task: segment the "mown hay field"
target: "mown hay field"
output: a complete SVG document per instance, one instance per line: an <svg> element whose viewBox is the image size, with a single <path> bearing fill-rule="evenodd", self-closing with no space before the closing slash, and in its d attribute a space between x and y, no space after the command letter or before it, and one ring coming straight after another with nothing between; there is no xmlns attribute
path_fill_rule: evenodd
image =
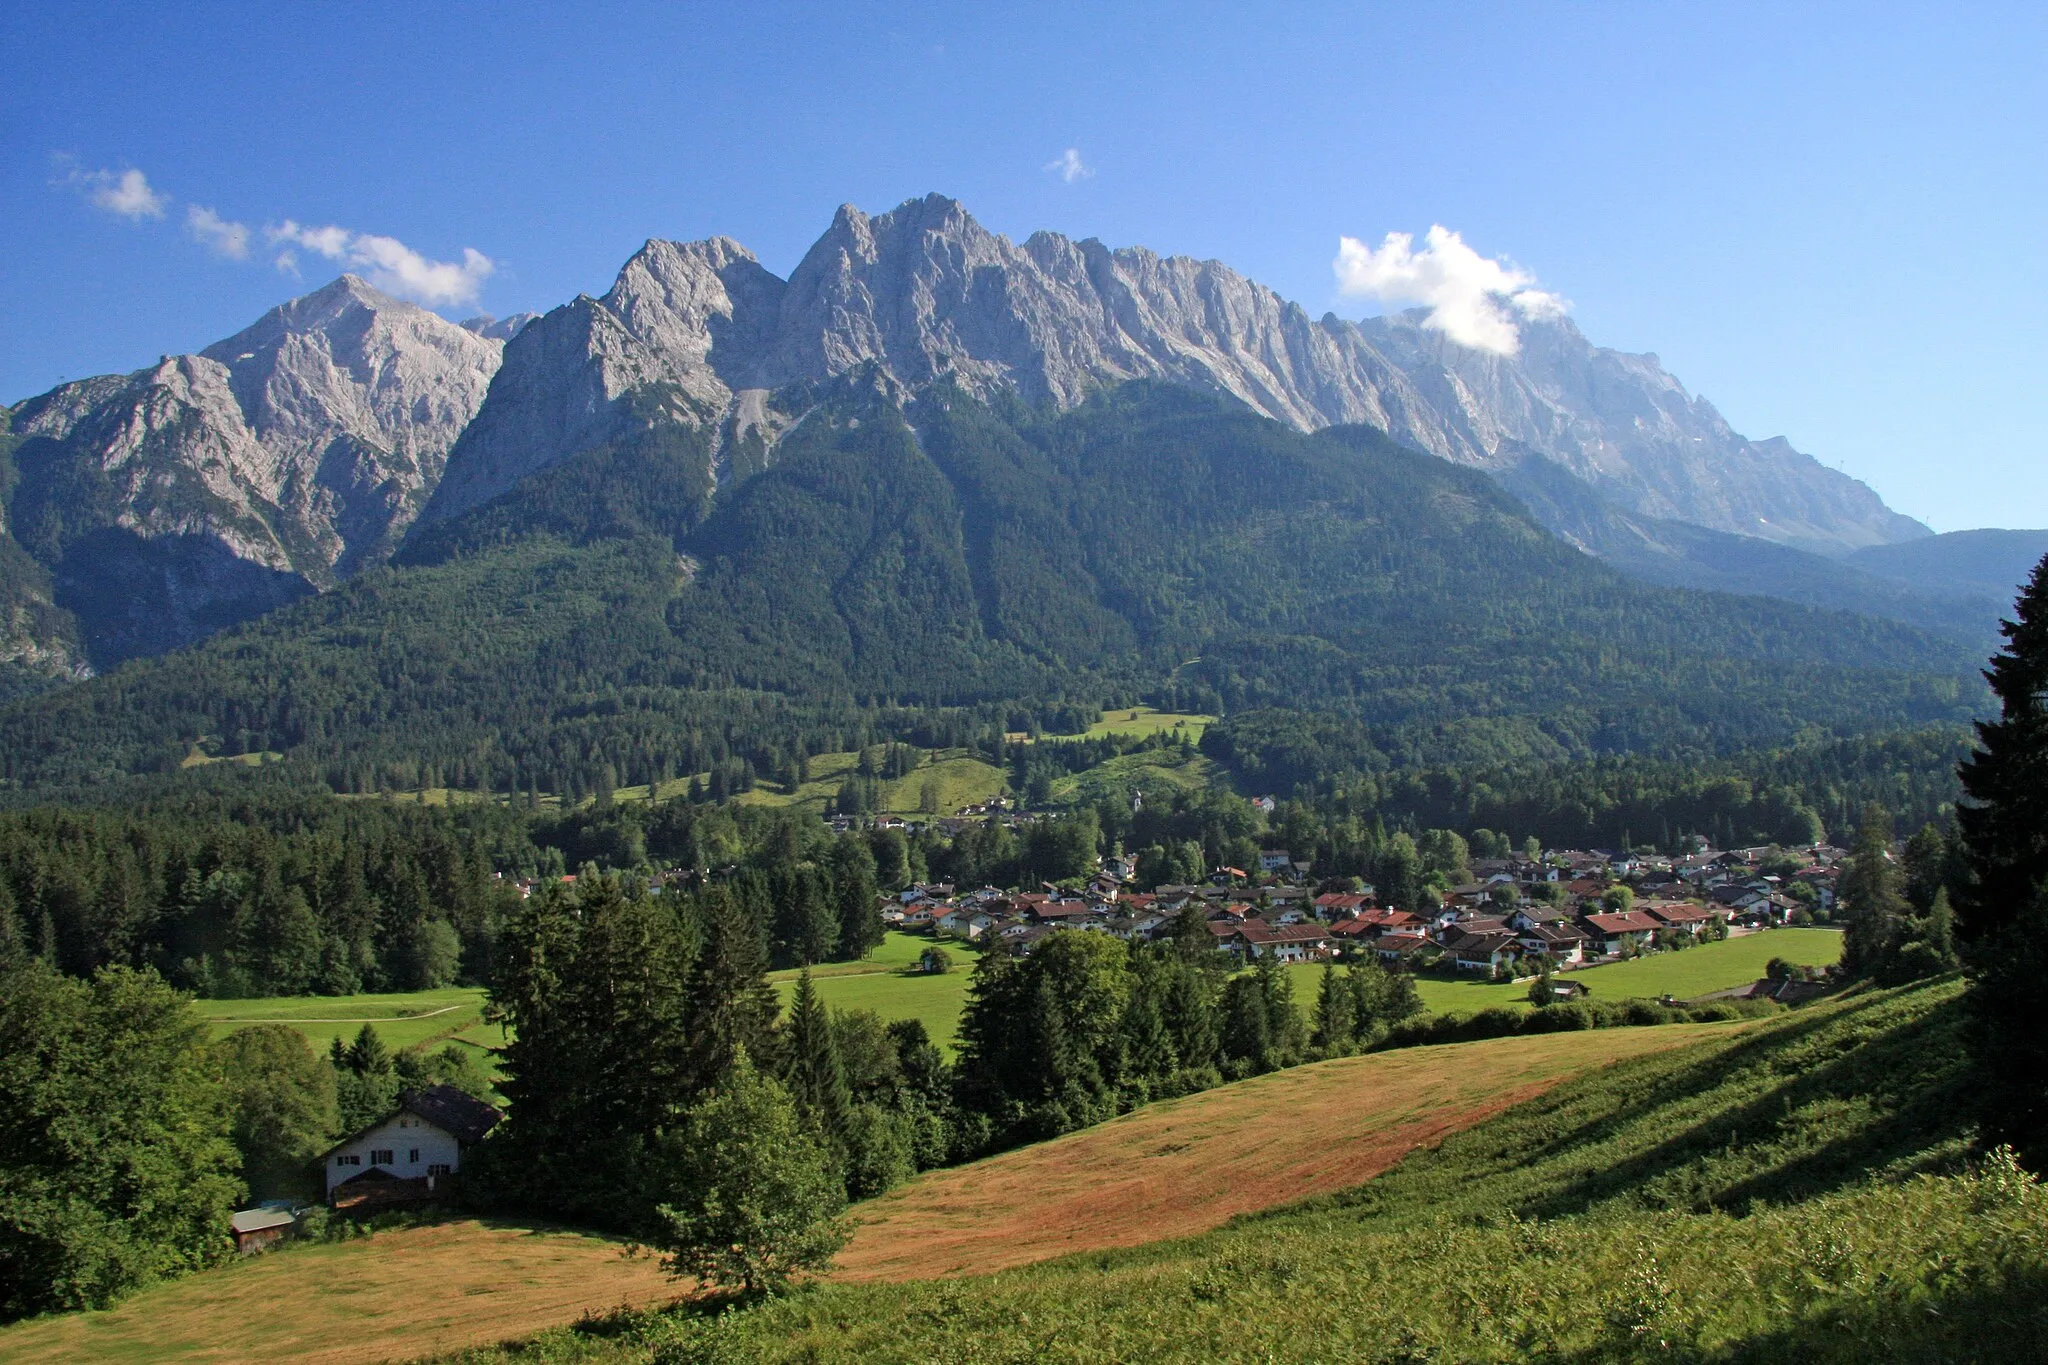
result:
<svg viewBox="0 0 2048 1365"><path fill-rule="evenodd" d="M671 1300L677 1291L652 1258L627 1258L619 1241L576 1232L461 1219L431 1226L389 1230L343 1242L288 1248L145 1290L107 1311L55 1316L0 1329L0 1360L12 1365L69 1365L73 1362L304 1362L308 1365L358 1365L438 1354L563 1324L625 1305L645 1307Z"/></svg>
<svg viewBox="0 0 2048 1365"><path fill-rule="evenodd" d="M1141 1109L1105 1124L963 1166L931 1172L855 1210L861 1226L840 1259L838 1278L900 1280L992 1272L1072 1253L1130 1246L1207 1231L1235 1216L1358 1185L1405 1158L1592 1067L1730 1033L1735 1026L1721 1024L1602 1030L1405 1049L1297 1067Z"/></svg>

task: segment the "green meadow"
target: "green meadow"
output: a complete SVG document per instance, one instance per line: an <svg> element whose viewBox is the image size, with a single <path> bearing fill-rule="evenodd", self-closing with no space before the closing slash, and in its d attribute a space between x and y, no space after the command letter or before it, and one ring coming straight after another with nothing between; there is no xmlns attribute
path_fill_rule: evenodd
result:
<svg viewBox="0 0 2048 1365"><path fill-rule="evenodd" d="M918 958L935 940L891 930L872 956L859 962L822 964L811 971L820 999L831 1009L869 1009L886 1021L915 1018L922 1022L934 1042L950 1056L955 1048L959 1021L977 955L955 944L940 944L953 956L953 970L937 975L913 971ZM785 1008L795 996L797 970L771 972L770 977Z"/></svg>
<svg viewBox="0 0 2048 1365"><path fill-rule="evenodd" d="M1842 935L1834 929L1779 928L1681 950L1570 972L1560 978L1587 986L1597 1000L1652 998L1668 995L1684 1000L1756 981L1773 957L1805 965L1828 966L1841 956ZM1469 1014L1487 1008L1525 1005L1528 985L1424 975L1417 977L1418 993L1430 1014ZM1290 967L1298 1003L1312 1009L1322 966L1311 962Z"/></svg>
<svg viewBox="0 0 2048 1365"><path fill-rule="evenodd" d="M279 997L225 1000L203 999L193 1001L192 1010L207 1021L214 1037L258 1023L284 1023L298 1029L323 1053L333 1039L351 1040L365 1023L371 1023L389 1047L397 1049L467 1033L472 1030L497 1032L481 1023L485 992L479 987L448 987L420 992L329 997Z"/></svg>

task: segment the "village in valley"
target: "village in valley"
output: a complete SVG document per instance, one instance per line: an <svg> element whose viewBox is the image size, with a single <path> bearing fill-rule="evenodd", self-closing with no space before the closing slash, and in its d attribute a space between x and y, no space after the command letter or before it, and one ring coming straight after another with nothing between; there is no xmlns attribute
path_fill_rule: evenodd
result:
<svg viewBox="0 0 2048 1365"><path fill-rule="evenodd" d="M1373 959L1389 969L1440 973L1503 982L1549 977L1779 926L1812 924L1830 916L1847 850L1825 844L1789 850L1773 845L1720 851L1695 840L1697 851L1673 857L1622 851L1526 848L1522 857L1470 859L1470 881L1440 890L1424 888L1424 902L1409 909L1383 903L1375 887L1357 878L1314 879L1309 862L1284 849L1262 849L1255 868L1218 867L1202 884L1140 885L1136 856L1107 857L1084 885L1013 891L921 882L887 899L882 916L889 927L1025 956L1048 936L1063 931L1099 932L1124 940L1152 941L1174 936L1183 915L1199 915L1214 946L1248 965L1267 958L1282 964ZM1039 817L1011 811L999 797L936 824L950 836L978 819L1025 823ZM1745 989L1786 1001L1820 993L1818 982L1759 982ZM915 833L914 823L888 815L874 823ZM1567 979L1551 987L1562 1000L1579 992ZM854 821L835 816L835 828L851 828ZM1270 797L1253 801L1270 814Z"/></svg>

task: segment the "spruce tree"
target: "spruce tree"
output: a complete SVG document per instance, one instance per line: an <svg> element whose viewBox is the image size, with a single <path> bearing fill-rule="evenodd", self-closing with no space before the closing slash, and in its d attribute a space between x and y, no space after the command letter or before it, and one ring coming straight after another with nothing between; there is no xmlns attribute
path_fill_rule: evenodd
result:
<svg viewBox="0 0 2048 1365"><path fill-rule="evenodd" d="M2002 707L1998 719L1977 724L1978 747L1958 770L1966 799L1956 811L1966 873L1955 904L1955 932L1974 980L1970 996L1973 1050L1984 1077L1979 1086L1987 1141L2011 1143L2036 1164L2048 1159L2048 559L2042 560L2020 593L2013 618L2001 627L2007 643L1984 674Z"/></svg>
<svg viewBox="0 0 2048 1365"><path fill-rule="evenodd" d="M1352 1049L1356 1034L1355 1000L1348 981L1339 979L1334 962L1325 961L1319 985L1314 1043L1328 1055L1339 1055Z"/></svg>
<svg viewBox="0 0 2048 1365"><path fill-rule="evenodd" d="M758 931L724 887L713 887L699 901L700 934L703 946L689 975L687 1089L697 1093L715 1086L742 1048L764 1066L772 1064L776 1056L775 1024L780 1011L773 989L768 985Z"/></svg>
<svg viewBox="0 0 2048 1365"><path fill-rule="evenodd" d="M840 838L833 851L832 862L833 887L837 921L837 955L840 960L858 960L866 957L883 942L884 928L879 906L876 862L864 838L851 835Z"/></svg>
<svg viewBox="0 0 2048 1365"><path fill-rule="evenodd" d="M807 1122L830 1143L844 1137L851 1098L831 1029L828 1013L817 992L807 967L800 973L787 1027L786 1086Z"/></svg>
<svg viewBox="0 0 2048 1365"><path fill-rule="evenodd" d="M1848 867L1839 884L1845 922L1842 967L1851 976L1872 976L1887 972L1898 941L1906 904L1899 890L1899 876L1889 857L1892 828L1890 813L1875 804L1864 811Z"/></svg>

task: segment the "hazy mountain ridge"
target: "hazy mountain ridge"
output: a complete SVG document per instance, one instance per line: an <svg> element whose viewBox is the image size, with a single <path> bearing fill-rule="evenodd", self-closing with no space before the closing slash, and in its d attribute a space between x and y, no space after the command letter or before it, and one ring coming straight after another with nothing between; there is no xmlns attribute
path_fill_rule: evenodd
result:
<svg viewBox="0 0 2048 1365"><path fill-rule="evenodd" d="M1806 605L1892 619L1977 640L1987 649L1995 639L1998 620L2010 607L2017 576L2002 588L1930 574L1911 580L1863 566L1863 556L1933 545L1942 537L1931 537L1836 558L1761 539L1643 515L1615 506L1563 466L1535 452L1526 452L1520 462L1496 473L1496 478L1546 527L1571 544L1635 578L1660 585L1773 597ZM2048 551L2048 532L2039 535Z"/></svg>

